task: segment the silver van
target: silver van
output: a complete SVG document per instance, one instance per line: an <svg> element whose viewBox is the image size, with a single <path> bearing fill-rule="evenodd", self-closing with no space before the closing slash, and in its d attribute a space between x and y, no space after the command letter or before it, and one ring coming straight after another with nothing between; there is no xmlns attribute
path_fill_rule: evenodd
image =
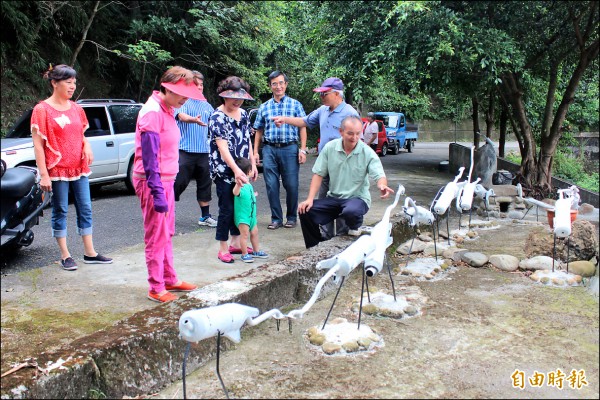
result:
<svg viewBox="0 0 600 400"><path fill-rule="evenodd" d="M84 135L90 143L95 158L90 168L92 173L89 177L90 184L105 184L120 181L124 181L128 189L133 193L132 176L133 169L135 128L138 114L142 104L126 99L83 99L76 102L84 109L90 126ZM36 167L34 151L30 128L32 108L24 113L1 141L1 159L5 161L8 168L24 165Z"/></svg>

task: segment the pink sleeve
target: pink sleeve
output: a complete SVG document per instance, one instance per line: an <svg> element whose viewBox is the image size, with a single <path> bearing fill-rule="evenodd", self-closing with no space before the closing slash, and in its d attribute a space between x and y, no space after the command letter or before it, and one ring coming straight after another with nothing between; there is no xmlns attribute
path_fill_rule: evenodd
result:
<svg viewBox="0 0 600 400"><path fill-rule="evenodd" d="M160 115L160 113L155 111L150 111L139 117L138 122L138 127L140 132L155 132L160 133L162 130L162 125Z"/></svg>

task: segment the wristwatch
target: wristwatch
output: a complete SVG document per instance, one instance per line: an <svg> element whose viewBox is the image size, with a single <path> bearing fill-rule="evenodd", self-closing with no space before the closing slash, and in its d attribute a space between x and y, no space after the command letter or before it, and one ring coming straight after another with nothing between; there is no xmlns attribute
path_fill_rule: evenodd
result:
<svg viewBox="0 0 600 400"><path fill-rule="evenodd" d="M305 155L307 155L307 150L302 149L299 151Z"/></svg>

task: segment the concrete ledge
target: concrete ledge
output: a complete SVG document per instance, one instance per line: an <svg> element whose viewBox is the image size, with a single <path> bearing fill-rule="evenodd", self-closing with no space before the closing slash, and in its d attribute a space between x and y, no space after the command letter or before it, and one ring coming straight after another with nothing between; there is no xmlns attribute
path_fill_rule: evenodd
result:
<svg viewBox="0 0 600 400"><path fill-rule="evenodd" d="M323 275L323 271L317 271L314 267L317 261L336 255L351 243L351 239L338 237L282 261L267 264L236 276L199 289L176 301L134 314L109 328L66 344L56 351L41 354L36 361L40 367L47 368L64 360L62 367L52 369L46 375L33 368L25 368L3 378L1 382L1 398L88 398L93 396L94 390L100 391L110 398L117 398L152 393L181 378L184 353L186 343L179 338L178 321L182 313L188 310L229 302L237 302L259 308L261 313L274 308L282 308L292 304L306 301L311 296L317 282ZM205 340L193 345L187 361L186 371L191 372L213 358L216 351L216 340ZM321 298L334 289L335 285L330 280L323 289ZM222 343L224 349L230 348L233 344L226 339Z"/></svg>

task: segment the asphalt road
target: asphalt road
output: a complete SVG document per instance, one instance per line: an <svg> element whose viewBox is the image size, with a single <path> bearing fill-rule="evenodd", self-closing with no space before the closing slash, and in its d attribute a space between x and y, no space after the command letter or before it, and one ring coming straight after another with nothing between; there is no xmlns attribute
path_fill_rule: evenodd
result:
<svg viewBox="0 0 600 400"><path fill-rule="evenodd" d="M136 195L128 193L123 182L96 188L92 192L94 228L94 244L98 252L108 255L112 252L143 242L143 227L139 203ZM40 220L40 224L33 229L35 238L32 244L19 250L16 254L2 254L1 258L2 274L12 274L46 266L54 265L58 266L60 255L55 239L51 237L50 219L51 210L47 209ZM448 160L448 142L417 142L412 154L403 150L397 155L390 155L381 158L385 171L409 171L413 168L426 166L435 172L440 161ZM199 208L195 200L195 183L192 181L176 206L176 234L186 233L201 229L211 229L198 226ZM77 260L83 260L83 246L76 232L75 211L74 206L70 203L67 224L69 235L67 241L72 256ZM258 194L258 207L259 221L270 215L263 177L259 173L259 180L253 184ZM307 162L300 170L300 202L306 196L312 174L311 169L316 158L316 154L310 154ZM213 199L211 203L211 212L218 215L217 199L213 184ZM285 213L285 192L282 187L280 194Z"/></svg>

